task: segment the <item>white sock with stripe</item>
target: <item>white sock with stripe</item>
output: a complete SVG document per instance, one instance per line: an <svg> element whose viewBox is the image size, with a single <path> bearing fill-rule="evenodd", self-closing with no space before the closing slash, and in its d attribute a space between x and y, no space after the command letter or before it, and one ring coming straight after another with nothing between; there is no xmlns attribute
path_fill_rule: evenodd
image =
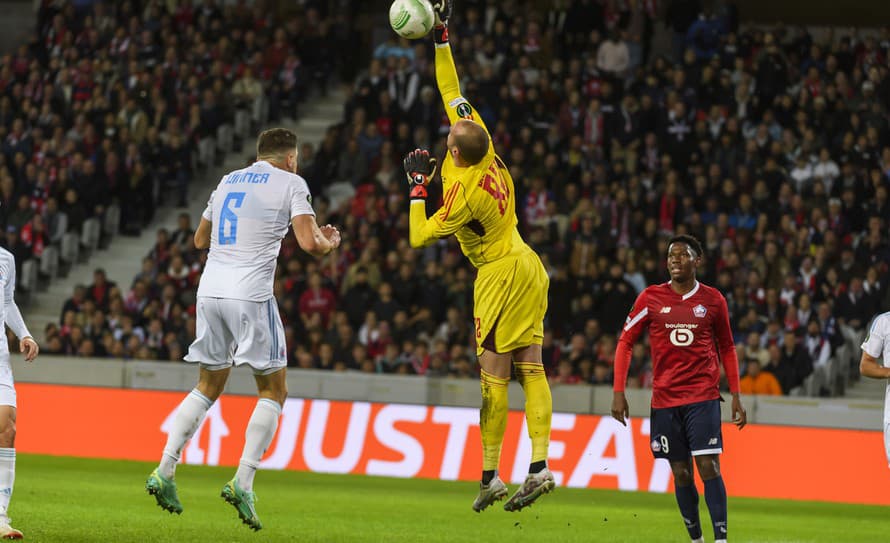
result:
<svg viewBox="0 0 890 543"><path fill-rule="evenodd" d="M172 479L175 474L176 465L180 458L182 449L198 428L203 420L208 409L212 406L213 402L195 388L182 401L175 416L163 453L159 468L160 475L167 479Z"/></svg>
<svg viewBox="0 0 890 543"><path fill-rule="evenodd" d="M0 521L8 523L9 518L7 513L13 490L15 475L15 467L16 453L14 448L0 448Z"/></svg>
<svg viewBox="0 0 890 543"><path fill-rule="evenodd" d="M257 403L245 432L245 443L243 451L235 477L239 487L246 491L251 491L255 474L261 459L271 443L277 430L279 418L281 414L281 405L276 401L266 398L260 398Z"/></svg>

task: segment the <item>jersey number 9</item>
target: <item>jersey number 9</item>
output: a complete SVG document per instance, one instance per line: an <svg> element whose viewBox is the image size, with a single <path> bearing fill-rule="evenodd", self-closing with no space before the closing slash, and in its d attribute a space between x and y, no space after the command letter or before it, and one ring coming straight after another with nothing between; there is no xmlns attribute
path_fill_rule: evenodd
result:
<svg viewBox="0 0 890 543"><path fill-rule="evenodd" d="M242 192L234 192L228 194L224 200L220 214L220 218L218 230L218 240L220 245L227 245L236 243L237 233L238 217L234 210L241 207L246 193Z"/></svg>

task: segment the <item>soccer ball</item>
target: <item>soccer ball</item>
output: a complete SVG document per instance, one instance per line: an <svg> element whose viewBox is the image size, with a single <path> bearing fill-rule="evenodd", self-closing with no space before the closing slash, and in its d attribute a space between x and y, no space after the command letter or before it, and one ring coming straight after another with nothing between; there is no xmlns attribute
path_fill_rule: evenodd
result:
<svg viewBox="0 0 890 543"><path fill-rule="evenodd" d="M434 24L434 14L432 6L428 0L394 0L389 11L389 18L392 29L401 36L408 39L418 39L428 35Z"/></svg>

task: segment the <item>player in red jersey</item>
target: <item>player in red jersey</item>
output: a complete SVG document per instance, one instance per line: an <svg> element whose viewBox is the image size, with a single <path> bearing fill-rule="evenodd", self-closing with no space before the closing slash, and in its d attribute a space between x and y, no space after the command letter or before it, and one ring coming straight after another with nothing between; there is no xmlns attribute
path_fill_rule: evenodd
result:
<svg viewBox="0 0 890 543"><path fill-rule="evenodd" d="M722 451L722 443L718 361L722 361L732 397L732 421L741 429L746 425L746 412L739 399L739 368L725 299L717 289L700 284L696 279L696 270L701 261L702 247L693 236L681 235L670 239L667 264L671 280L667 283L647 287L638 297L626 321L615 353L612 416L624 425L628 412L628 404L624 393L633 344L645 328L649 329L653 370L653 386L651 408L651 446L654 457L668 459L674 476L676 498L687 529L694 543L704 542L698 510L699 496L694 484L693 457L705 488L705 497L713 525L716 543L725 543L727 536L727 497L720 471L719 455Z"/></svg>

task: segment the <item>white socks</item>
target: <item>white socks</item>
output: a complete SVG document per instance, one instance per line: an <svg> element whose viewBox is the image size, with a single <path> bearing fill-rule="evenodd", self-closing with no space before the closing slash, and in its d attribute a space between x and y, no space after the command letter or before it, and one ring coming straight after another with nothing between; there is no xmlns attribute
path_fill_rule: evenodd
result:
<svg viewBox="0 0 890 543"><path fill-rule="evenodd" d="M245 444L236 475L236 481L241 489L251 491L256 470L263 455L271 443L276 433L282 406L276 401L266 398L260 398L257 403L245 433ZM166 479L172 479L183 448L202 422L208 409L212 406L212 401L195 389L188 394L179 407L172 425L159 467L159 474ZM0 509L0 513L5 512L4 503L8 504L12 483L12 475L9 476L9 494L4 492L6 477L6 457L4 451L11 451L9 474L13 473L15 456L14 449L0 449Z"/></svg>
<svg viewBox="0 0 890 543"><path fill-rule="evenodd" d="M259 398L246 430L245 435L245 443L241 459L235 477L238 486L245 491L251 491L256 470L263 455L271 443L276 433L282 406L276 401L266 398Z"/></svg>
<svg viewBox="0 0 890 543"><path fill-rule="evenodd" d="M9 519L7 513L9 504L12 494L15 475L15 464L16 454L14 448L0 448L0 521L8 523Z"/></svg>
<svg viewBox="0 0 890 543"><path fill-rule="evenodd" d="M188 394L179 407L172 425L159 467L159 474L166 479L172 479L175 473L176 465L180 458L182 449L200 425L208 409L212 406L213 402L195 388Z"/></svg>

